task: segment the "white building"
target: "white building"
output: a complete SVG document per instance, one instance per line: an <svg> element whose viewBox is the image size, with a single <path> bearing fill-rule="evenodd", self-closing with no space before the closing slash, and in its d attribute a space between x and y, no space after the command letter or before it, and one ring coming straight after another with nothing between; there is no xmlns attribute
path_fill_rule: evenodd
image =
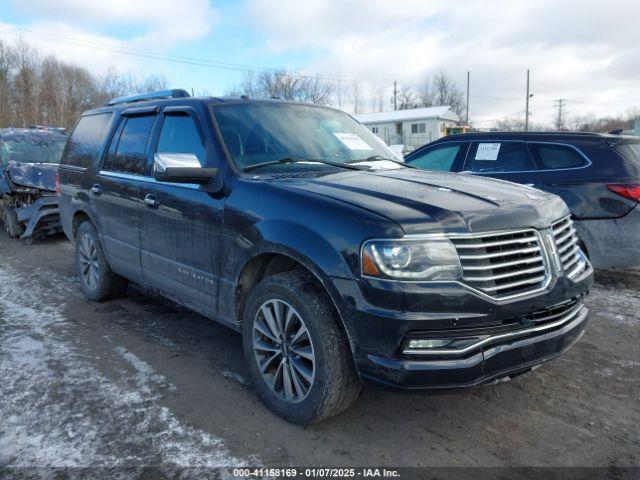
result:
<svg viewBox="0 0 640 480"><path fill-rule="evenodd" d="M447 106L438 107L421 108L383 112L370 113L355 115L356 119L367 127L388 145L401 144L414 147L418 147L442 137L445 127L456 125L461 118Z"/></svg>

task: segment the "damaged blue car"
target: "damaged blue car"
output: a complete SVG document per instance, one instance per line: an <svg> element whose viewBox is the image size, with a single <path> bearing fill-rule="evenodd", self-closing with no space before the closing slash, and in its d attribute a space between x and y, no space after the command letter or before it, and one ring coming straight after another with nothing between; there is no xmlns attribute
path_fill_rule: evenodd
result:
<svg viewBox="0 0 640 480"><path fill-rule="evenodd" d="M61 230L58 211L58 199L56 193L56 179L59 162L68 137L54 129L32 128L23 129L9 128L0 130L0 217L9 236L13 238L27 238L54 234Z"/></svg>

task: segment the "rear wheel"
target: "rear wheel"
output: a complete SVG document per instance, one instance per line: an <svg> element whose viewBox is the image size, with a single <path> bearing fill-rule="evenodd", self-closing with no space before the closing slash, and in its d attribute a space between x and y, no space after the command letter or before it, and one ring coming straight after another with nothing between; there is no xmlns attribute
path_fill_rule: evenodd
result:
<svg viewBox="0 0 640 480"><path fill-rule="evenodd" d="M81 289L85 297L90 300L99 301L123 295L126 291L128 281L112 271L107 262L95 228L89 221L85 221L78 227L76 239L76 261L80 279Z"/></svg>
<svg viewBox="0 0 640 480"><path fill-rule="evenodd" d="M267 407L286 420L299 424L314 423L338 414L349 406L358 396L361 386L346 337L336 322L333 306L325 293L310 275L300 271L290 271L265 278L250 294L245 311L243 330L243 340L245 356L252 379L260 397Z"/></svg>
<svg viewBox="0 0 640 480"><path fill-rule="evenodd" d="M21 236L24 231L24 227L19 221L16 212L12 207L4 206L1 208L2 214L2 218L5 230L7 234L10 238L17 238Z"/></svg>

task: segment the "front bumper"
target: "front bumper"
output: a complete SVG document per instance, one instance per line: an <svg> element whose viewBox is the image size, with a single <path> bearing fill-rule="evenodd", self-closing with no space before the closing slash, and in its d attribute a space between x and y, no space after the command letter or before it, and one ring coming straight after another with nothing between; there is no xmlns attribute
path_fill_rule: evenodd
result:
<svg viewBox="0 0 640 480"><path fill-rule="evenodd" d="M411 358L407 355L403 358L387 359L371 355L368 358L372 365L368 373L362 374L363 378L398 387L413 389L465 388L506 378L526 371L565 352L583 335L587 323L588 311L581 303L577 309L560 322L554 322L554 326L547 328L543 326L511 332L502 335L489 336L486 343L462 355L430 355L426 358Z"/></svg>
<svg viewBox="0 0 640 480"><path fill-rule="evenodd" d="M505 303L484 298L457 284L385 282L366 279L357 280L333 279L342 296L342 314L351 343L357 367L362 378L398 388L417 389L436 389L469 387L523 372L561 354L580 338L586 328L588 313L582 302L592 283L593 271L590 266L574 280L563 276L555 279L543 292L531 297ZM405 349L409 338L466 337L481 336L482 342L462 351L445 351L432 354L409 354ZM562 305L571 303L571 309L552 321L539 323L529 320L540 312Z"/></svg>
<svg viewBox="0 0 640 480"><path fill-rule="evenodd" d="M58 203L58 197L55 195L43 195L28 206L15 209L18 220L24 224L26 228L20 238L26 238L38 235L49 235L57 233L62 230L60 222Z"/></svg>

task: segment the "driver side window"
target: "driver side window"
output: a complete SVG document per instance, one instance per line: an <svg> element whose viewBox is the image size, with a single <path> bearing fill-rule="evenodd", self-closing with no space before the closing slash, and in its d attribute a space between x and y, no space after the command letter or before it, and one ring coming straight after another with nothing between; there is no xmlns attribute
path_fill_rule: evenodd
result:
<svg viewBox="0 0 640 480"><path fill-rule="evenodd" d="M408 163L421 169L440 171L452 171L455 160L457 156L464 144L462 143L455 143L451 144L446 144L434 147L411 159Z"/></svg>
<svg viewBox="0 0 640 480"><path fill-rule="evenodd" d="M196 156L201 166L203 166L205 161L205 149L198 129L192 116L188 114L173 114L165 116L158 142L157 153L190 153Z"/></svg>

